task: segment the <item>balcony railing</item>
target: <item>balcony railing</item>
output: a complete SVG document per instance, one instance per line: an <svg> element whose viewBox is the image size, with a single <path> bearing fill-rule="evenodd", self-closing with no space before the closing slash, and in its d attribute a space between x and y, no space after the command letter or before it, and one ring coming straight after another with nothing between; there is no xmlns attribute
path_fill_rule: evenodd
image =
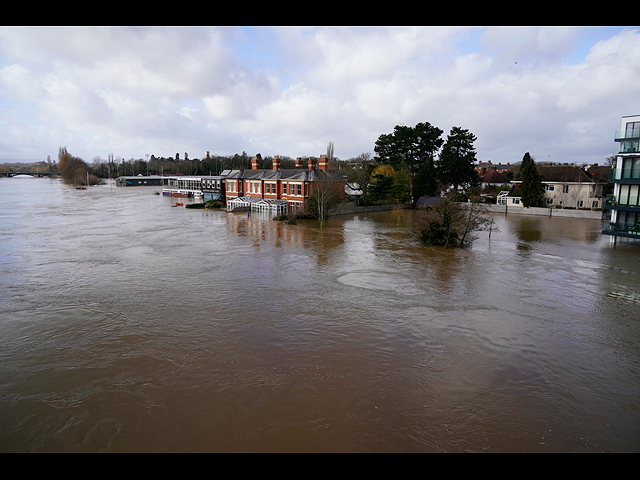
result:
<svg viewBox="0 0 640 480"><path fill-rule="evenodd" d="M611 235L620 233L628 235L639 236L640 238L640 224L615 224L608 222L603 222L602 233Z"/></svg>
<svg viewBox="0 0 640 480"><path fill-rule="evenodd" d="M640 168L625 169L618 168L609 170L609 180L634 179L640 179Z"/></svg>
<svg viewBox="0 0 640 480"><path fill-rule="evenodd" d="M622 141L617 148L614 153L616 155L623 153L622 154L636 153L640 152L640 141Z"/></svg>
<svg viewBox="0 0 640 480"><path fill-rule="evenodd" d="M615 141L621 141L631 139L640 139L640 129L635 129L631 130L615 131Z"/></svg>

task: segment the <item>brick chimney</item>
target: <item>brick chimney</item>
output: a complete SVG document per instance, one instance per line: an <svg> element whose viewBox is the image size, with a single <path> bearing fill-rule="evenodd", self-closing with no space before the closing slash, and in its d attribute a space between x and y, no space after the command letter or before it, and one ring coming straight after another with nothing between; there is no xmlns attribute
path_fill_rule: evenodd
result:
<svg viewBox="0 0 640 480"><path fill-rule="evenodd" d="M302 160L299 156L295 161L295 167L298 168L303 167Z"/></svg>
<svg viewBox="0 0 640 480"><path fill-rule="evenodd" d="M308 160L308 170L315 170L315 159L314 157L310 157Z"/></svg>
<svg viewBox="0 0 640 480"><path fill-rule="evenodd" d="M258 161L257 157L254 156L252 159L252 168L253 170L257 170L258 168Z"/></svg>
<svg viewBox="0 0 640 480"><path fill-rule="evenodd" d="M280 167L280 162L279 155L278 157L277 155L273 157L272 165L273 163L273 170L278 170Z"/></svg>
<svg viewBox="0 0 640 480"><path fill-rule="evenodd" d="M326 155L322 154L324 155L320 155L319 164L319 170L321 170L326 171L328 167L328 160L326 157Z"/></svg>

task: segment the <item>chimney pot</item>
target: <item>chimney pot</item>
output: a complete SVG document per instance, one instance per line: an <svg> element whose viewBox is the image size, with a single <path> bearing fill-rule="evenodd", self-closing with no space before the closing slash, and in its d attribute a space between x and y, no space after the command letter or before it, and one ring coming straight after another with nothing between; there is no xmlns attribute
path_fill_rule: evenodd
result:
<svg viewBox="0 0 640 480"><path fill-rule="evenodd" d="M326 157L326 155L320 155L319 165L319 169L325 171L327 170L328 166L328 161Z"/></svg>

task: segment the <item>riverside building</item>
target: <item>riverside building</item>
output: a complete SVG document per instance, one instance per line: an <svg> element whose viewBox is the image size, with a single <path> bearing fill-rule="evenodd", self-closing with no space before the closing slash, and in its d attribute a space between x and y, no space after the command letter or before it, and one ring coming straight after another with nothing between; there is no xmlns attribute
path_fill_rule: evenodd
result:
<svg viewBox="0 0 640 480"><path fill-rule="evenodd" d="M614 244L617 237L640 238L640 115L622 117L621 129L615 133L615 141L620 144L614 165L610 172L609 183L614 183L614 193L606 201L603 234L611 235L611 240Z"/></svg>

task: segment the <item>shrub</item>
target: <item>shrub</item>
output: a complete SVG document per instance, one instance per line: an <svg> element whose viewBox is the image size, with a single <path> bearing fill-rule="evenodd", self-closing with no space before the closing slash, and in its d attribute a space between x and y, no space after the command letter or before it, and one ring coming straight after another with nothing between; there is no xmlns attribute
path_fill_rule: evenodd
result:
<svg viewBox="0 0 640 480"><path fill-rule="evenodd" d="M473 232L485 230L496 229L493 225L492 218L488 213L485 206L479 203L472 203L464 204L452 201L448 198L441 198L432 209L426 212L424 218L418 222L414 231L419 241L426 245L450 247L456 247L471 243L476 237Z"/></svg>
<svg viewBox="0 0 640 480"><path fill-rule="evenodd" d="M277 220L282 221L287 224L293 224L293 225L297 224L297 221L298 215L294 214L288 214L284 213L286 214L280 214L277 218Z"/></svg>

